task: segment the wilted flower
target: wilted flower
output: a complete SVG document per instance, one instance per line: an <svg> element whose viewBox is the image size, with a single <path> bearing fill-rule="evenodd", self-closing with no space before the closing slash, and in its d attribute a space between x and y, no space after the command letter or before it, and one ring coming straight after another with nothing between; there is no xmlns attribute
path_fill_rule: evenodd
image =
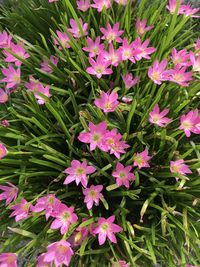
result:
<svg viewBox="0 0 200 267"><path fill-rule="evenodd" d="M21 199L21 200L18 204L11 206L10 210L15 210L11 213L10 217L14 217L15 215L15 221L17 222L21 220L25 219L29 217L29 211L32 207L31 203L27 202L25 199Z"/></svg>
<svg viewBox="0 0 200 267"><path fill-rule="evenodd" d="M118 186L122 186L123 185L127 188L129 188L130 187L129 182L135 180L135 175L132 173L131 172L132 166L128 166L124 167L123 164L122 164L118 162L116 166L116 170L112 173L112 176L116 178L116 183Z"/></svg>
<svg viewBox="0 0 200 267"><path fill-rule="evenodd" d="M115 238L115 233L117 233L122 231L122 228L116 224L113 223L115 219L115 215L111 216L107 219L100 217L98 221L98 226L94 229L93 233L96 234L98 234L98 237L99 245L103 245L105 242L107 237L111 242L116 243L117 243L116 236Z"/></svg>
<svg viewBox="0 0 200 267"><path fill-rule="evenodd" d="M102 92L100 96L100 98L98 98L94 101L95 105L101 109L106 113L115 111L115 110L119 104L118 100L117 102L118 96L117 92L112 91L114 92L108 93Z"/></svg>
<svg viewBox="0 0 200 267"><path fill-rule="evenodd" d="M63 236L68 230L71 224L76 223L78 219L77 215L74 212L74 207L69 207L66 205L61 203L57 208L55 212L53 213L53 217L55 217L55 218L50 227L52 229L56 229L60 228L60 231Z"/></svg>
<svg viewBox="0 0 200 267"><path fill-rule="evenodd" d="M97 207L99 204L99 200L104 197L103 196L100 192L102 191L103 187L102 185L96 185L98 186L91 185L89 188L83 189L83 193L85 197L84 199L84 203L86 203L88 210L91 209L94 204L94 202Z"/></svg>
<svg viewBox="0 0 200 267"><path fill-rule="evenodd" d="M6 183L10 186L0 185L0 190L1 190L4 192L0 194L0 200L6 200L6 205L9 205L11 202L16 200L18 194L18 190L19 190L16 186L9 182Z"/></svg>
<svg viewBox="0 0 200 267"><path fill-rule="evenodd" d="M41 70L43 71L51 74L53 71L52 67L47 60L44 59L41 64ZM57 66L59 59L56 57L52 55L50 57L50 61L51 61L53 65Z"/></svg>
<svg viewBox="0 0 200 267"><path fill-rule="evenodd" d="M149 165L148 161L153 157L150 157L148 154L149 152L147 148L142 152L138 153L136 153L136 155L134 157L134 166L138 166L139 169L143 168L147 168L151 166Z"/></svg>
<svg viewBox="0 0 200 267"><path fill-rule="evenodd" d="M149 114L149 121L152 123L157 125L161 127L165 127L163 126L171 121L172 120L164 116L169 112L169 109L165 109L161 112L160 113L160 109L158 105L158 104L156 104L153 109Z"/></svg>
<svg viewBox="0 0 200 267"><path fill-rule="evenodd" d="M3 267L17 267L17 255L14 253L1 253L0 256L0 266Z"/></svg>
<svg viewBox="0 0 200 267"><path fill-rule="evenodd" d="M127 5L128 1L129 0L114 0L115 2L121 5L125 5L123 6Z"/></svg>
<svg viewBox="0 0 200 267"><path fill-rule="evenodd" d="M88 179L88 174L91 174L95 172L96 170L96 168L92 166L87 165L87 161L83 161L82 163L77 160L72 160L71 165L71 166L66 169L65 170L64 172L68 174L69 174L66 178L64 182L65 186L66 185L74 181L76 182L76 185L79 185L80 182L84 187L87 187Z"/></svg>

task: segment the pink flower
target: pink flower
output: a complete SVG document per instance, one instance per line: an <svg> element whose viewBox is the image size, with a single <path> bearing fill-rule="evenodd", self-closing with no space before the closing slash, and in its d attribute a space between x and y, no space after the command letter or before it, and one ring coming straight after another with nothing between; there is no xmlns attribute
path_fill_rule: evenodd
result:
<svg viewBox="0 0 200 267"><path fill-rule="evenodd" d="M122 76L123 82L124 80L125 88L128 90L129 89L138 83L139 83L139 78L138 76L134 78L132 74L131 73L127 73L127 74Z"/></svg>
<svg viewBox="0 0 200 267"><path fill-rule="evenodd" d="M74 253L72 249L71 248L71 244L68 242L64 240L60 240L60 241L50 244L47 248L47 252L46 252L44 257L44 261L51 264L54 263L55 265L55 267L59 267L63 264L65 264L67 266L69 266L71 259L71 258Z"/></svg>
<svg viewBox="0 0 200 267"><path fill-rule="evenodd" d="M167 63L168 63L166 59L163 60L159 63L157 59L153 64L153 66L149 67L148 71L148 75L151 80L155 83L159 85L164 81L168 80L168 75L166 70L165 69L167 65Z"/></svg>
<svg viewBox="0 0 200 267"><path fill-rule="evenodd" d="M200 54L196 57L198 58L195 58L195 54L192 52L190 52L190 58L192 65L194 73L195 72L200 72Z"/></svg>
<svg viewBox="0 0 200 267"><path fill-rule="evenodd" d="M76 223L78 219L77 215L74 212L74 207L69 207L66 205L61 203L57 208L53 215L55 218L55 219L52 223L50 227L50 229L56 229L60 228L60 231L63 236L68 230L71 224Z"/></svg>
<svg viewBox="0 0 200 267"><path fill-rule="evenodd" d="M91 65L91 67L88 67L86 70L89 74L94 75L96 75L99 80L102 76L103 75L107 75L112 74L112 69L108 68L111 62L105 60L104 55L104 53L100 53L97 58L96 61L94 59L90 58L89 57L89 62Z"/></svg>
<svg viewBox="0 0 200 267"><path fill-rule="evenodd" d="M0 160L4 158L8 153L8 152L5 146L1 143L0 144Z"/></svg>
<svg viewBox="0 0 200 267"><path fill-rule="evenodd" d="M85 197L84 199L84 203L86 203L88 210L90 210L94 204L94 202L97 207L99 204L99 200L104 197L103 196L100 192L103 190L103 186L101 185L96 185L98 186L91 185L89 188L83 189L83 193Z"/></svg>
<svg viewBox="0 0 200 267"><path fill-rule="evenodd" d="M119 261L114 263L112 266L113 267L129 267L129 266L125 261L121 260L119 260Z"/></svg>
<svg viewBox="0 0 200 267"><path fill-rule="evenodd" d="M3 78L0 82L5 82L7 83L6 88L9 89L14 87L20 84L20 74L21 76L20 68L17 68L17 70L11 65L9 65L8 68L3 68L2 70L3 76L4 74L5 78Z"/></svg>
<svg viewBox="0 0 200 267"><path fill-rule="evenodd" d="M147 168L151 166L149 165L148 161L153 157L150 157L148 154L149 152L147 148L142 152L138 153L136 153L136 155L134 157L134 166L138 166L139 169L143 168Z"/></svg>
<svg viewBox="0 0 200 267"><path fill-rule="evenodd" d="M195 46L194 44L195 50L198 50L196 51L200 50L200 39L199 37L196 41Z"/></svg>
<svg viewBox="0 0 200 267"><path fill-rule="evenodd" d="M149 114L149 121L154 124L159 125L157 126L164 127L167 123L171 122L171 119L170 119L164 116L169 112L169 109L165 109L161 112L160 113L160 109L158 105L159 104L156 104L153 109Z"/></svg>
<svg viewBox="0 0 200 267"><path fill-rule="evenodd" d="M82 27L82 33L77 23L74 19L70 19L70 24L71 28L68 28L68 31L72 34L74 38L79 38L83 36L86 36L88 34L87 29L88 25L87 23L83 23L82 19L80 17L79 21L81 29Z"/></svg>
<svg viewBox="0 0 200 267"><path fill-rule="evenodd" d="M110 43L109 45L109 49L108 53L106 50L104 53L104 57L106 61L110 62L110 64L116 67L117 67L119 63L121 60L121 53L120 49L115 50L112 43Z"/></svg>
<svg viewBox="0 0 200 267"><path fill-rule="evenodd" d="M131 96L124 96L123 98L122 96L122 101L127 104L131 103L133 101L133 97Z"/></svg>
<svg viewBox="0 0 200 267"><path fill-rule="evenodd" d="M98 97L94 102L97 107L101 109L106 113L115 111L115 110L119 104L118 100L117 102L118 96L117 92L112 91L114 92L108 93L102 92L99 99Z"/></svg>
<svg viewBox="0 0 200 267"><path fill-rule="evenodd" d="M190 265L186 265L186 267L200 267L198 266Z"/></svg>
<svg viewBox="0 0 200 267"><path fill-rule="evenodd" d="M134 48L134 44L133 42L130 44L129 44L127 39L125 38L124 37L122 45L119 49L119 50L121 53L121 58L124 62L124 60L129 60L134 63L135 63L134 55L138 54L137 53L137 49L135 52Z"/></svg>
<svg viewBox="0 0 200 267"><path fill-rule="evenodd" d="M0 125L4 127L9 127L9 121L5 120L1 120L3 121L0 121Z"/></svg>
<svg viewBox="0 0 200 267"><path fill-rule="evenodd" d="M34 78L30 76L29 79L29 83L26 83L25 85L27 89L31 92L33 92L34 95L37 100L38 104L40 104L40 105L45 103L45 99L41 96L43 95L47 97L48 97L48 98L52 96L49 91L50 90L50 86L48 86L44 87L39 81L34 79ZM42 95L40 95L41 93Z"/></svg>
<svg viewBox="0 0 200 267"><path fill-rule="evenodd" d="M172 60L175 65L179 67L186 66L190 66L191 64L189 60L190 58L190 56L186 49L181 49L183 50L178 51L174 48L172 48Z"/></svg>
<svg viewBox="0 0 200 267"><path fill-rule="evenodd" d="M60 0L48 0L50 4L51 3L56 2Z"/></svg>
<svg viewBox="0 0 200 267"><path fill-rule="evenodd" d="M89 234L94 236L93 231L93 227L94 223L91 224L83 227L80 227L80 226L76 228L76 232L74 236L74 242L73 240L74 245L80 245L83 241L84 240L88 237ZM86 217L82 219L82 222L86 221L87 219Z"/></svg>
<svg viewBox="0 0 200 267"><path fill-rule="evenodd" d="M0 200L1 200L5 199L6 201L6 205L9 205L11 202L16 200L18 193L18 188L14 185L11 183L8 182L6 183L10 186L0 185L0 190L4 191L4 192L0 194Z"/></svg>
<svg viewBox="0 0 200 267"><path fill-rule="evenodd" d="M104 44L100 44L100 36L98 36L94 42L90 37L87 37L87 42L88 46L83 48L84 51L89 52L89 57L94 57L98 55L102 52L104 51Z"/></svg>
<svg viewBox="0 0 200 267"><path fill-rule="evenodd" d="M4 90L0 88L0 104L3 104L7 102L8 100L8 95Z"/></svg>
<svg viewBox="0 0 200 267"><path fill-rule="evenodd" d="M118 186L122 186L123 185L127 188L129 188L130 187L129 182L134 180L135 179L135 175L132 173L131 172L132 166L128 166L124 167L121 163L118 162L116 166L116 170L112 173L112 176L116 178L116 183Z"/></svg>
<svg viewBox="0 0 200 267"><path fill-rule="evenodd" d="M148 47L150 40L150 39L145 40L143 44L142 43L140 37L139 37L133 42L133 46L135 50L136 51L137 51L134 56L137 61L143 59L141 58L150 59L150 56L148 56L156 51L157 50L153 47Z"/></svg>
<svg viewBox="0 0 200 267"><path fill-rule="evenodd" d="M104 136L107 132L107 124L106 122L102 122L96 125L95 125L91 122L89 122L89 132L84 132L79 134L78 138L81 142L85 143L89 143L90 145L90 150L92 151L97 147L104 151L108 151L107 150L104 143L103 145Z"/></svg>
<svg viewBox="0 0 200 267"><path fill-rule="evenodd" d="M78 0L80 1L77 0L76 2L79 10L83 11L83 12L87 11L90 7L90 5L89 0Z"/></svg>
<svg viewBox="0 0 200 267"><path fill-rule="evenodd" d="M109 0L93 0L94 4L93 4L90 6L96 9L97 9L98 12L100 12L104 9L107 9L111 7L111 1Z"/></svg>
<svg viewBox="0 0 200 267"><path fill-rule="evenodd" d="M110 43L114 41L118 42L119 43L123 42L122 41L121 37L120 37L124 32L123 30L119 30L119 28L120 24L118 23L114 24L113 27L113 29L109 23L107 24L107 28L100 28L100 30L103 34L102 40L106 40Z"/></svg>
<svg viewBox="0 0 200 267"><path fill-rule="evenodd" d="M142 20L141 21L139 17L136 22L136 30L137 34L141 36L145 34L146 32L150 30L154 27L153 25L149 26L146 27L147 21L147 19Z"/></svg>
<svg viewBox="0 0 200 267"><path fill-rule="evenodd" d="M175 13L176 7L178 3L177 0L169 0L169 2L167 6L166 5L167 8L171 14ZM184 0L180 0L180 5L183 1ZM179 10L178 13L179 14L180 14Z"/></svg>
<svg viewBox="0 0 200 267"><path fill-rule="evenodd" d="M189 137L191 136L191 132L195 133L200 133L200 132L198 132L198 128L196 128L197 126L200 122L200 118L198 114L198 109L196 109L193 111L188 112L185 116L185 114L180 117L180 122L181 124L179 128L180 130L184 130L185 133L187 137Z"/></svg>
<svg viewBox="0 0 200 267"><path fill-rule="evenodd" d="M45 213L45 215L47 221L50 216L53 216L53 214L57 209L57 208L61 203L62 202L58 199L56 197L54 194L48 194L47 196L41 197L38 199L36 205L31 209L32 211L37 213L43 211L44 209Z"/></svg>
<svg viewBox="0 0 200 267"><path fill-rule="evenodd" d="M0 33L0 48L10 48L11 42L12 37L5 31L1 32Z"/></svg>
<svg viewBox="0 0 200 267"><path fill-rule="evenodd" d="M200 16L196 15L194 16L194 14L196 14L200 9L200 8L192 8L191 5L187 4L188 5L181 5L180 8L180 14L182 14L186 17L190 16L195 18L195 17L198 18L200 17Z"/></svg>
<svg viewBox="0 0 200 267"><path fill-rule="evenodd" d="M21 220L26 219L28 216L29 218L29 211L32 207L31 203L27 202L25 199L21 199L21 200L18 204L11 206L10 210L14 210L9 217L11 217L15 216L15 221L17 222Z"/></svg>
<svg viewBox="0 0 200 267"><path fill-rule="evenodd" d="M58 40L60 41L58 42L54 37L53 40L54 44L59 46L58 47L61 51L63 46L65 48L70 48L70 43L69 45L70 40L66 33L67 32L61 32L57 30L56 32ZM62 46L59 45L61 44Z"/></svg>
<svg viewBox="0 0 200 267"><path fill-rule="evenodd" d="M41 64L41 70L43 71L51 74L53 71L52 67L47 60L43 60ZM52 55L50 57L50 61L51 61L53 65L57 66L59 59L56 57Z"/></svg>
<svg viewBox="0 0 200 267"><path fill-rule="evenodd" d="M191 174L192 172L186 164L184 164L184 160L182 159L174 161L170 161L170 171L173 173L177 173L183 175L187 174ZM178 177L175 178L178 179Z"/></svg>
<svg viewBox="0 0 200 267"><path fill-rule="evenodd" d="M113 223L115 219L115 215L111 216L107 219L100 217L98 221L98 225L93 232L94 234L98 234L98 237L99 245L103 245L105 242L107 237L111 242L116 243L117 243L116 236L115 238L115 233L121 232L123 229L119 226L118 225Z"/></svg>
<svg viewBox="0 0 200 267"><path fill-rule="evenodd" d="M121 5L125 5L123 6L127 5L128 1L129 0L114 0L115 2Z"/></svg>
<svg viewBox="0 0 200 267"><path fill-rule="evenodd" d="M10 48L12 53L17 55L19 57L25 60L26 59L30 57L30 56L23 47L19 44L17 44L11 43ZM2 51L2 52L6 58L4 60L5 62L9 62L10 63L14 62L17 67L20 67L22 63L21 61L7 51L3 50L5 51Z"/></svg>
<svg viewBox="0 0 200 267"><path fill-rule="evenodd" d="M175 83L176 83L181 86L189 86L189 81L193 80L192 79L192 73L191 71L187 72L186 71L186 67L180 67L182 68L175 67L175 69L171 69L167 71L169 76L169 80Z"/></svg>
<svg viewBox="0 0 200 267"><path fill-rule="evenodd" d="M0 266L3 267L17 267L17 255L14 253L1 253L0 256Z"/></svg>
<svg viewBox="0 0 200 267"><path fill-rule="evenodd" d="M66 169L65 170L64 172L68 174L69 174L66 178L64 182L65 186L66 185L74 181L76 182L76 185L79 185L80 182L84 187L87 187L88 179L88 174L91 174L95 172L96 170L96 168L92 166L87 165L87 161L83 161L82 163L77 160L72 160L71 165L71 166Z"/></svg>
<svg viewBox="0 0 200 267"><path fill-rule="evenodd" d="M118 134L116 129L112 129L112 130L107 132L104 136L103 142L105 147L106 147L106 151L110 150L109 152L110 154L114 154L118 159L120 158L120 154L122 154L126 153L125 149L129 147L129 145L125 143L127 142L121 140L122 138L122 136L119 132Z"/></svg>
<svg viewBox="0 0 200 267"><path fill-rule="evenodd" d="M52 265L51 263L51 265L47 262L44 260L46 254L44 253L42 254L37 258L37 262L36 267L51 267Z"/></svg>

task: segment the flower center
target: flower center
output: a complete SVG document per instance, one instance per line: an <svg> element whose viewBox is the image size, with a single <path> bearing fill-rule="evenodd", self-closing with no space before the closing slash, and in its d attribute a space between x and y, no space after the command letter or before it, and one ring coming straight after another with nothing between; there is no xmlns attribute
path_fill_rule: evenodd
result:
<svg viewBox="0 0 200 267"><path fill-rule="evenodd" d="M159 80L160 76L161 75L157 72L153 72L152 75L153 80Z"/></svg>
<svg viewBox="0 0 200 267"><path fill-rule="evenodd" d="M27 203L22 206L22 210L25 212L28 212L29 211L30 203Z"/></svg>
<svg viewBox="0 0 200 267"><path fill-rule="evenodd" d="M20 81L20 78L16 73L13 77L13 81L17 83L21 82Z"/></svg>
<svg viewBox="0 0 200 267"><path fill-rule="evenodd" d="M127 177L126 176L125 172L120 172L119 174L119 178L123 180Z"/></svg>
<svg viewBox="0 0 200 267"><path fill-rule="evenodd" d="M99 66L97 67L96 67L95 71L97 72L95 73L101 74L103 72L103 68Z"/></svg>
<svg viewBox="0 0 200 267"><path fill-rule="evenodd" d="M60 243L57 247L58 252L62 254L66 253L68 249L68 248L64 246L61 244Z"/></svg>
<svg viewBox="0 0 200 267"><path fill-rule="evenodd" d="M112 104L110 102L106 102L108 103L105 103L104 108L109 109L113 108L112 107Z"/></svg>
<svg viewBox="0 0 200 267"><path fill-rule="evenodd" d="M11 256L8 256L7 260L7 264L14 264L14 263L16 259L14 255L9 255Z"/></svg>
<svg viewBox="0 0 200 267"><path fill-rule="evenodd" d="M188 129L187 130L191 129L192 125L192 123L188 121L184 121L183 124L184 129Z"/></svg>
<svg viewBox="0 0 200 267"><path fill-rule="evenodd" d="M90 193L89 193L92 198L95 198L97 194L96 191L92 190L91 189Z"/></svg>
<svg viewBox="0 0 200 267"><path fill-rule="evenodd" d="M155 116L154 114L153 120L155 123L159 121L160 119L160 117L157 113Z"/></svg>
<svg viewBox="0 0 200 267"><path fill-rule="evenodd" d="M180 166L174 165L172 168L173 172L178 173L180 172Z"/></svg>
<svg viewBox="0 0 200 267"><path fill-rule="evenodd" d="M85 173L85 170L82 168L77 168L76 173L77 175L81 175Z"/></svg>
<svg viewBox="0 0 200 267"><path fill-rule="evenodd" d="M95 142L101 141L100 140L101 137L100 134L96 133L92 136L92 140Z"/></svg>
<svg viewBox="0 0 200 267"><path fill-rule="evenodd" d="M142 165L144 164L144 159L139 155L137 156L135 156L134 160L137 164Z"/></svg>
<svg viewBox="0 0 200 267"><path fill-rule="evenodd" d="M175 74L174 77L173 77L176 82L181 82L183 79L182 75L178 74Z"/></svg>
<svg viewBox="0 0 200 267"><path fill-rule="evenodd" d="M128 50L124 50L123 53L124 57L130 57L131 56L131 52L130 49L126 49Z"/></svg>
<svg viewBox="0 0 200 267"><path fill-rule="evenodd" d="M62 216L62 217L65 222L69 220L70 216L68 212L64 212Z"/></svg>
<svg viewBox="0 0 200 267"><path fill-rule="evenodd" d="M108 230L109 228L108 224L106 223L102 223L101 227L104 232Z"/></svg>

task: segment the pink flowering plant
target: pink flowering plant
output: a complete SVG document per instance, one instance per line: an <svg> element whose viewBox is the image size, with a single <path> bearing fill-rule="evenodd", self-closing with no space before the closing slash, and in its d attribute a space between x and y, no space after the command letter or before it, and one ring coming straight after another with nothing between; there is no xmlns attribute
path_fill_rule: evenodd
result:
<svg viewBox="0 0 200 267"><path fill-rule="evenodd" d="M200 227L200 108L199 102L200 90L200 63L199 6L194 5L192 1L172 0L24 0L5 0L4 5L0 5L0 215L0 267L62 267L66 266L73 267L145 267L175 267L200 266L199 239Z"/></svg>

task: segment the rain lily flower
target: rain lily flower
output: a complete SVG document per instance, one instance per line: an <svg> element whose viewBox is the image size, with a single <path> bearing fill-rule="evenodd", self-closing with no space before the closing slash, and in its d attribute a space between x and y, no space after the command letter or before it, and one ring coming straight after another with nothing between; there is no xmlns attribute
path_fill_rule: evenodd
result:
<svg viewBox="0 0 200 267"><path fill-rule="evenodd" d="M186 66L190 66L191 64L190 59L190 55L187 51L186 49L181 49L183 50L178 51L174 48L172 48L172 60L175 65L179 67Z"/></svg>
<svg viewBox="0 0 200 267"><path fill-rule="evenodd" d="M173 173L177 173L183 175L187 174L191 174L192 172L186 164L184 164L184 160L182 159L174 161L170 161L170 171ZM178 179L178 177L175 178Z"/></svg>
<svg viewBox="0 0 200 267"><path fill-rule="evenodd" d="M52 223L50 227L50 229L56 229L60 228L60 231L63 236L68 230L71 224L76 223L78 219L77 215L74 212L74 207L69 207L66 205L61 203L57 208L58 209L54 212L53 217L55 217L55 219Z"/></svg>
<svg viewBox="0 0 200 267"><path fill-rule="evenodd" d="M70 19L70 24L71 28L68 28L68 31L72 34L74 38L79 38L83 36L86 36L88 34L87 29L88 25L87 23L83 23L82 19L80 18L79 20L80 26L82 30L82 33L81 30L80 31L79 27L77 23L74 19Z"/></svg>
<svg viewBox="0 0 200 267"><path fill-rule="evenodd" d="M65 48L70 48L70 43L69 45L70 40L69 37L68 37L66 32L61 32L57 30L56 32L58 40L55 38L53 38L53 41L55 45L58 45L58 47L61 51L63 46ZM59 39L59 43L58 41Z"/></svg>
<svg viewBox="0 0 200 267"><path fill-rule="evenodd" d="M76 232L77 232L74 237L74 245L80 245L83 241L84 240L88 237L89 234L94 236L93 232L94 224L94 223L91 224L86 226L80 227L80 226L76 228ZM83 218L82 221L83 222L87 220L87 218Z"/></svg>
<svg viewBox="0 0 200 267"><path fill-rule="evenodd" d="M129 60L134 63L135 63L134 55L137 55L137 50L134 50L134 46L133 42L130 44L129 44L127 39L125 38L124 37L122 45L119 49L119 50L121 53L121 60Z"/></svg>
<svg viewBox="0 0 200 267"><path fill-rule="evenodd" d="M10 48L11 42L12 37L5 31L1 32L0 33L0 48L6 49L4 48Z"/></svg>
<svg viewBox="0 0 200 267"><path fill-rule="evenodd" d="M51 3L56 2L60 0L48 0L50 4Z"/></svg>
<svg viewBox="0 0 200 267"><path fill-rule="evenodd" d="M87 187L88 179L88 174L91 174L95 172L96 170L96 168L92 166L87 165L87 161L86 160L82 162L82 163L77 160L72 160L71 165L71 166L64 170L66 171L63 171L67 174L69 174L66 178L64 182L65 186L66 185L74 181L76 182L76 185L79 185L80 182L83 186L83 187Z"/></svg>
<svg viewBox="0 0 200 267"><path fill-rule="evenodd" d="M3 78L0 82L5 82L7 83L6 88L9 89L19 85L20 83L20 77L21 75L20 68L15 69L12 65L9 65L8 68L4 68L3 67L2 72L5 77L6 78Z"/></svg>
<svg viewBox="0 0 200 267"><path fill-rule="evenodd" d="M117 262L113 263L112 267L129 267L129 266L125 261L121 260L120 260Z"/></svg>
<svg viewBox="0 0 200 267"><path fill-rule="evenodd" d="M193 80L192 79L192 73L191 71L187 72L186 71L186 67L180 67L182 68L175 67L175 69L171 69L167 71L169 76L169 80L180 85L181 86L185 86L183 87L189 86L189 81Z"/></svg>
<svg viewBox="0 0 200 267"><path fill-rule="evenodd" d="M50 263L52 267L53 262L55 265L55 267L59 267L63 264L67 266L69 266L71 259L71 258L74 253L72 249L71 248L71 244L68 242L64 240L60 240L60 241L52 243L53 244L48 245L47 250L44 257L44 262Z"/></svg>
<svg viewBox="0 0 200 267"><path fill-rule="evenodd" d="M175 13L176 7L178 3L177 0L169 0L168 5L166 6L169 11L171 14ZM183 1L184 0L180 0L180 5ZM178 13L179 14L180 14L179 10ZM179 8L180 10L180 7Z"/></svg>
<svg viewBox="0 0 200 267"><path fill-rule="evenodd" d="M146 27L147 21L147 19L142 20L141 21L139 17L136 22L136 31L139 36L140 36L144 35L147 31L151 30L154 26L153 25L149 26Z"/></svg>
<svg viewBox="0 0 200 267"><path fill-rule="evenodd" d="M11 183L7 182L7 184L10 186L0 185L0 190L1 190L4 192L0 194L0 200L4 200L5 198L6 202L6 205L9 205L11 202L16 200L18 194L18 190L19 190L16 186Z"/></svg>
<svg viewBox="0 0 200 267"><path fill-rule="evenodd" d="M103 187L102 185L96 185L98 186L91 185L89 188L83 189L83 193L85 197L84 200L84 204L85 202L88 209L89 210L91 209L94 204L94 202L97 207L99 204L99 200L104 197L103 196L100 192L102 191Z"/></svg>
<svg viewBox="0 0 200 267"><path fill-rule="evenodd" d="M116 170L112 173L112 176L116 178L116 183L118 186L122 186L123 185L127 188L129 188L130 187L129 182L134 180L135 179L135 175L132 173L131 172L132 166L128 166L124 167L123 164L122 164L118 162L116 166Z"/></svg>
<svg viewBox="0 0 200 267"><path fill-rule="evenodd" d="M42 105L43 104L45 103L45 99L41 96L43 95L47 97L48 97L48 98L52 96L49 91L50 90L50 86L48 86L44 87L39 81L34 79L34 78L30 76L29 79L29 83L26 83L25 85L27 89L31 92L33 92L34 95L37 100L38 104ZM40 95L41 93L42 95Z"/></svg>
<svg viewBox="0 0 200 267"><path fill-rule="evenodd" d="M51 74L53 71L52 67L47 60L44 59L41 64L41 70L43 71ZM59 59L56 57L52 55L50 57L50 61L51 61L53 65L57 66Z"/></svg>
<svg viewBox="0 0 200 267"><path fill-rule="evenodd" d="M147 168L151 166L149 165L148 161L153 157L150 157L148 154L149 152L147 148L142 152L138 153L136 153L136 155L134 157L134 166L138 166L139 169L143 168Z"/></svg>
<svg viewBox="0 0 200 267"><path fill-rule="evenodd" d="M132 74L131 73L127 73L127 74L122 76L123 82L124 80L125 88L128 90L129 89L138 83L139 83L139 78L138 76L134 78Z"/></svg>
<svg viewBox="0 0 200 267"><path fill-rule="evenodd" d="M164 116L169 112L169 109L165 109L161 112L160 113L160 109L158 105L159 104L156 104L153 109L149 114L149 121L154 124L158 125L158 126L162 127L166 126L164 125L168 123L172 120Z"/></svg>
<svg viewBox="0 0 200 267"><path fill-rule="evenodd" d="M117 102L118 97L118 93L113 91L114 92L108 93L102 92L99 99L98 97L94 102L97 107L101 109L106 113L115 111L115 110L119 104L118 100Z"/></svg>
<svg viewBox="0 0 200 267"><path fill-rule="evenodd" d="M78 0L80 1L76 1L77 5L77 8L82 11L84 12L87 11L90 7L90 5L89 0Z"/></svg>
<svg viewBox="0 0 200 267"><path fill-rule="evenodd" d="M3 267L17 267L17 255L14 253L1 253L0 256L0 266Z"/></svg>
<svg viewBox="0 0 200 267"><path fill-rule="evenodd" d="M121 5L125 5L124 6L128 4L128 0L114 0L115 2Z"/></svg>
<svg viewBox="0 0 200 267"><path fill-rule="evenodd" d="M0 90L0 104L3 104L7 102L8 100L8 95L1 87Z"/></svg>
<svg viewBox="0 0 200 267"><path fill-rule="evenodd" d="M117 43L121 43L122 41L121 37L120 37L124 32L123 30L119 30L119 28L120 24L118 23L117 23L113 25L113 29L110 24L107 24L107 28L100 28L100 30L103 34L102 40L106 40L110 43L114 41L119 42Z"/></svg>
<svg viewBox="0 0 200 267"><path fill-rule="evenodd" d="M1 120L3 121L0 121L0 125L4 127L8 127L9 125L9 121L5 120Z"/></svg>
<svg viewBox="0 0 200 267"><path fill-rule="evenodd" d="M196 18L194 17L199 18L200 16L196 15L193 14L197 14L195 13L199 12L200 8L192 8L191 5L187 4L188 5L181 5L180 8L180 14L182 14L186 17L190 16Z"/></svg>
<svg viewBox="0 0 200 267"><path fill-rule="evenodd" d="M37 258L37 262L36 267L51 267L52 265L53 264L49 265L51 264L49 263L44 260L45 254L44 252L43 254L42 254Z"/></svg>
<svg viewBox="0 0 200 267"><path fill-rule="evenodd" d="M102 76L103 75L107 75L112 74L112 69L108 68L108 67L111 63L110 61L106 61L104 57L104 53L100 53L97 58L96 61L94 59L90 58L89 57L89 62L91 65L91 67L88 67L86 70L89 74L94 75L96 75L99 80Z"/></svg>
<svg viewBox="0 0 200 267"><path fill-rule="evenodd" d="M121 54L120 49L115 50L112 43L110 43L109 45L109 49L108 53L106 50L104 53L104 57L106 61L110 62L110 64L116 67L117 67L119 63L121 60Z"/></svg>
<svg viewBox="0 0 200 267"><path fill-rule="evenodd" d="M25 60L26 59L30 57L30 56L23 47L19 44L17 44L11 43L10 48L12 53L17 55L19 57ZM5 62L9 62L10 63L14 62L17 67L20 67L22 63L22 62L13 55L8 52L8 51L5 50L3 51L2 52L6 58L4 60Z"/></svg>
<svg viewBox="0 0 200 267"><path fill-rule="evenodd" d="M164 81L168 80L168 75L166 69L165 71L168 62L167 61L165 58L164 60L163 60L159 63L157 59L153 64L153 66L149 67L148 71L148 75L151 80L155 83L159 85Z"/></svg>
<svg viewBox="0 0 200 267"><path fill-rule="evenodd" d="M133 46L136 51L137 51L134 56L137 61L143 59L141 58L150 59L150 56L148 56L156 51L157 50L153 47L148 47L150 40L150 39L145 40L143 44L142 43L140 37L139 37L134 41L133 42Z"/></svg>
<svg viewBox="0 0 200 267"><path fill-rule="evenodd" d="M97 9L98 12L100 12L104 9L107 9L111 7L111 1L109 0L93 0L94 4L90 4L92 5L90 6L96 9Z"/></svg>
<svg viewBox="0 0 200 267"><path fill-rule="evenodd" d="M200 50L200 39L199 37L196 41L195 46L194 44L195 50L198 50L196 51Z"/></svg>
<svg viewBox="0 0 200 267"><path fill-rule="evenodd" d="M32 207L31 203L27 202L25 199L21 199L21 200L18 204L11 206L10 210L14 210L9 217L14 217L15 215L15 221L17 222L21 220L26 219L28 216L29 218L29 211Z"/></svg>
<svg viewBox="0 0 200 267"><path fill-rule="evenodd" d="M32 211L37 213L43 211L44 209L45 213L45 215L47 221L50 216L53 216L53 214L57 209L57 208L61 203L62 202L58 199L56 197L54 194L48 194L47 196L41 197L38 199L36 205L31 209Z"/></svg>
<svg viewBox="0 0 200 267"><path fill-rule="evenodd" d="M89 52L89 57L94 57L98 55L102 52L104 51L104 44L100 44L100 36L98 36L94 42L90 37L87 37L87 44L88 46L83 48L84 51Z"/></svg>
<svg viewBox="0 0 200 267"><path fill-rule="evenodd" d="M5 146L1 143L0 144L0 160L5 157L8 153L8 152Z"/></svg>
<svg viewBox="0 0 200 267"><path fill-rule="evenodd" d="M105 134L107 133L107 124L106 122L102 122L96 125L95 125L91 122L89 122L89 131L87 132L80 133L78 137L79 140L84 143L89 143L90 145L90 150L92 151L97 147L104 151L107 151L107 149L104 143L103 144Z"/></svg>
<svg viewBox="0 0 200 267"><path fill-rule="evenodd" d="M185 114L180 117L180 122L181 124L179 128L180 130L184 130L186 136L189 137L191 136L191 132L196 133L198 133L196 127L196 125L200 122L200 118L198 114L198 109L193 110L188 112L185 116Z"/></svg>
<svg viewBox="0 0 200 267"><path fill-rule="evenodd" d="M113 223L115 219L115 215L111 216L107 219L100 217L98 221L98 226L94 229L93 233L96 234L98 234L98 237L99 245L103 245L105 242L107 237L112 243L117 243L116 236L115 238L115 233L121 232L122 230L122 228L116 224Z"/></svg>
<svg viewBox="0 0 200 267"><path fill-rule="evenodd" d="M125 149L130 147L129 146L126 142L121 140L122 138L122 136L119 132L118 134L116 129L111 129L113 130L109 131L105 134L103 142L105 146L107 151L108 151L108 149L110 154L114 154L118 159L120 158L120 154L122 154L126 153Z"/></svg>
<svg viewBox="0 0 200 267"><path fill-rule="evenodd" d="M200 54L196 57L198 58L196 58L194 53L192 52L190 52L190 58L192 65L194 73L195 72L200 72Z"/></svg>

